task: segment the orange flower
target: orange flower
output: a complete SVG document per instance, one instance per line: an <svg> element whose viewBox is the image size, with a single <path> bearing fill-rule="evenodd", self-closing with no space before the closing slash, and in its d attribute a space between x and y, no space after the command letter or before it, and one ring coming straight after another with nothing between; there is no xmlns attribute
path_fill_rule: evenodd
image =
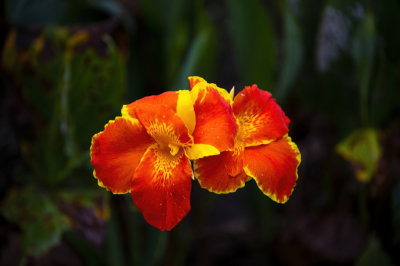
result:
<svg viewBox="0 0 400 266"><path fill-rule="evenodd" d="M216 155L225 150L232 150L234 145L234 137L237 131L237 127L230 105L220 94L216 89L203 87L189 91L167 92L157 96L149 96L122 107L122 117L118 117L107 124L103 131L93 136L91 148L91 161L94 167L94 175L98 180L99 185L115 193L131 193L133 201L148 222L161 230L170 230L190 211L190 197L192 172L190 160Z"/></svg>
<svg viewBox="0 0 400 266"><path fill-rule="evenodd" d="M239 128L235 138L234 150L221 152L220 154L199 159L194 161L195 176L203 188L216 193L230 193L245 185L246 181L253 178L262 192L278 203L283 203L287 201L294 188L298 177L297 170L301 160L300 152L295 144L288 135L289 120L269 92L263 91L254 86L247 86L235 97L233 103L231 99L233 112ZM209 86L206 81L198 77L190 77L191 89Z"/></svg>

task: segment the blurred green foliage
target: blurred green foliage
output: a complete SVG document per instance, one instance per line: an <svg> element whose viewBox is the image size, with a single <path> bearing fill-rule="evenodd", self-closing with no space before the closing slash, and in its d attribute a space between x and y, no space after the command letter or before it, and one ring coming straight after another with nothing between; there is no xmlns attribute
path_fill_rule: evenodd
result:
<svg viewBox="0 0 400 266"><path fill-rule="evenodd" d="M271 88L273 83L273 77L275 73L276 59L276 43L275 36L273 31L270 17L259 0L251 0L247 1L226 1L227 5L229 21L229 28L231 31L233 43L239 66L240 71L246 84L257 84L262 88Z"/></svg>
<svg viewBox="0 0 400 266"><path fill-rule="evenodd" d="M62 215L51 199L45 195L31 187L27 187L19 191L14 190L10 190L7 200L3 203L8 207L2 212L6 218L19 224L25 233L23 236L21 243L25 252L32 254L40 254L47 250L60 241L61 235L68 226L67 222Z"/></svg>
<svg viewBox="0 0 400 266"><path fill-rule="evenodd" d="M374 265L390 266L394 265L389 256L383 251L381 249L376 239L371 239L369 244L368 246L355 265L358 266L376 266Z"/></svg>
<svg viewBox="0 0 400 266"><path fill-rule="evenodd" d="M288 91L297 77L303 58L303 48L302 33L299 24L298 20L295 15L293 11L286 2L282 2L282 10L284 34L283 41L283 53L284 58L281 64L281 69L278 81L278 83L275 88L274 93L275 97L280 101L284 101L288 93Z"/></svg>
<svg viewBox="0 0 400 266"><path fill-rule="evenodd" d="M51 257L48 252L67 243L85 265L157 265L272 264L340 264L373 265L375 260L385 265L400 263L395 251L400 247L399 196L398 143L400 83L400 39L395 25L400 25L400 4L397 0L375 1L287 0L283 1L242 0L232 1L136 0L59 0L6 0L4 17L8 25L2 48L2 71L5 75L7 95L4 106L12 105L14 97L19 99L13 110L24 110L29 113L27 125L12 121L17 133L19 158L12 162L9 182L1 199L1 215L19 228L9 233L19 235L24 261L36 266L42 263L35 258ZM91 137L119 114L122 105L142 97L168 90L187 89L189 75L198 75L227 89L254 84L271 92L292 120L290 133L303 155L298 184L290 201L285 206L276 205L258 191L253 182L233 195L219 196L204 193L194 185L192 199L193 211L171 232L160 232L148 226L132 203L129 195L115 197L98 187L92 176L89 151ZM357 247L344 255L340 240L326 239L335 228L366 245ZM326 216L345 222L333 225L319 217L321 210L329 212ZM306 227L315 220L320 221L316 227L325 233L316 236ZM362 228L368 243L352 232ZM318 241L323 241L328 250L322 251ZM335 259L336 254L342 255L348 260ZM224 215L222 226L217 219ZM354 177L367 183L359 184Z"/></svg>
<svg viewBox="0 0 400 266"><path fill-rule="evenodd" d="M80 207L88 206L89 210L85 210L101 220L107 219L106 215L100 214L97 209L107 209L109 206L97 206L94 201L102 202L106 200L104 192L90 188L87 177L90 172L89 157L90 138L111 116L117 114L121 107L126 84L124 61L110 36L103 35L106 55L102 56L90 48L81 47L92 37L86 29L73 33L62 27L48 27L36 35L26 49L21 50L19 46L26 36L14 29L9 34L3 49L2 63L6 70L11 72L18 86L22 88L22 95L27 105L33 109L38 118L33 127L35 141L21 140L21 153L30 169L30 178L23 183L21 188L10 190L3 204L3 212L6 218L19 224L25 233L22 242L27 254L41 254L59 242L62 234L65 230L73 227L81 214L70 213L64 209L64 204L74 204ZM74 197L75 192L79 195Z"/></svg>
<svg viewBox="0 0 400 266"><path fill-rule="evenodd" d="M378 132L374 129L368 128L366 129L361 129L354 132L344 140L340 142L337 146L337 152L341 154L345 158L354 164L355 172L357 178L362 182L366 182L370 181L373 175L375 174L378 167L378 161L381 155L381 148L379 142Z"/></svg>

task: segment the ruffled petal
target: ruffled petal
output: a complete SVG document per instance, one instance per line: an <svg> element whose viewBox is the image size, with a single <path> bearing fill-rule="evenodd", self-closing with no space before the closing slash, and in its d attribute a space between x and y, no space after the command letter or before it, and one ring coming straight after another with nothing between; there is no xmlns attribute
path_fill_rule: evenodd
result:
<svg viewBox="0 0 400 266"><path fill-rule="evenodd" d="M285 203L291 194L295 186L298 177L297 170L301 160L301 155L296 145L287 134L284 137L269 144L246 148L244 152L244 170L246 174L255 179L258 186L263 192L266 195L275 201L281 203Z"/></svg>
<svg viewBox="0 0 400 266"><path fill-rule="evenodd" d="M232 91L233 94L232 94L226 90L217 86L216 84L212 83L208 83L203 79L199 78L202 80L196 80L195 85L192 87L191 88L194 101L194 103L198 96L198 92L204 89L213 89L217 91L223 99L225 99L231 106L233 102L233 98L234 91ZM199 87L197 88L195 90L195 87Z"/></svg>
<svg viewBox="0 0 400 266"><path fill-rule="evenodd" d="M206 144L214 146L220 151L230 150L233 149L235 136L237 131L237 125L230 104L211 86L198 86L201 84L197 84L192 91L193 95L194 109L196 116L196 126L193 133L194 143L199 144Z"/></svg>
<svg viewBox="0 0 400 266"><path fill-rule="evenodd" d="M148 104L142 104L136 107L136 115L141 124L146 128L147 133L153 137L162 148L170 147L171 153L176 150L177 147L181 147L189 146L193 143L193 139L191 135L190 135L186 126L180 117L175 114L170 108L160 105L161 106L156 106Z"/></svg>
<svg viewBox="0 0 400 266"><path fill-rule="evenodd" d="M232 152L227 151L220 154L221 155L207 157L195 160L193 164L195 176L199 182L201 187L206 189L211 192L218 193L228 193L235 192L239 188L243 187L248 179L242 168L238 174L233 176L228 174L228 170L226 166L229 168L236 167L231 165L237 163L237 161L230 161L232 158Z"/></svg>
<svg viewBox="0 0 400 266"><path fill-rule="evenodd" d="M174 156L169 153L158 149L157 146L152 146L146 152L141 162L137 168L132 182L131 193L134 203L141 212L148 223L162 230L170 230L190 211L190 200L192 171L190 162L182 150Z"/></svg>
<svg viewBox="0 0 400 266"><path fill-rule="evenodd" d="M94 167L94 175L98 180L99 185L106 188L114 193L126 193L130 191L131 184L131 180L134 174L135 170L147 148L155 142L146 132L145 128L140 124L138 120L133 118L127 119L119 117L114 120L109 122L105 127L103 131L93 136L90 151L91 157L91 161Z"/></svg>
<svg viewBox="0 0 400 266"><path fill-rule="evenodd" d="M188 78L190 86L190 89L194 89L192 88L197 84L201 82L206 82L203 78L196 76L192 76L188 77Z"/></svg>
<svg viewBox="0 0 400 266"><path fill-rule="evenodd" d="M267 144L283 136L288 133L288 126L289 120L280 107L272 97L270 93L262 90L258 89L256 85L248 86L235 97L233 105L233 111L239 125L239 129L237 138L248 146L254 146L262 144Z"/></svg>
<svg viewBox="0 0 400 266"><path fill-rule="evenodd" d="M127 116L131 117L136 118L136 108L143 104L149 104L157 107L158 106L162 105L171 108L176 113L178 97L178 93L174 91L168 91L159 95L153 96L148 96L138 100L126 105L123 105L121 112L123 116Z"/></svg>

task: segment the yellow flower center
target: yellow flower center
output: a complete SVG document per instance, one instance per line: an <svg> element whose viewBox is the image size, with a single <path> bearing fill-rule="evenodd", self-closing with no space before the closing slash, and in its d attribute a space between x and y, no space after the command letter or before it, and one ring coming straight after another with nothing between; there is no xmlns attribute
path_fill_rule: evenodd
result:
<svg viewBox="0 0 400 266"><path fill-rule="evenodd" d="M174 156L179 152L180 148L183 145L180 145L178 137L174 134L174 130L172 125L168 125L165 123L161 123L156 120L148 129L148 133L155 139L159 146L159 149L163 151L168 152L173 156Z"/></svg>

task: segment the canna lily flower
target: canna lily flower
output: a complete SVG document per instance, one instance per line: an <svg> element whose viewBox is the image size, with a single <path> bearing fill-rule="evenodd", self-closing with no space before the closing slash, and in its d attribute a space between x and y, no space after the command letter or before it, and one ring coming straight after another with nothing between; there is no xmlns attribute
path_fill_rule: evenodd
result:
<svg viewBox="0 0 400 266"><path fill-rule="evenodd" d="M194 168L195 176L203 188L216 193L231 193L244 186L245 182L253 178L263 193L275 201L281 203L286 202L291 194L298 178L297 169L302 157L296 145L288 135L288 126L290 121L270 93L259 89L254 85L245 87L231 102L234 115L238 125L238 131L236 135L234 149L222 152L220 154L199 159L194 161ZM190 84L192 89L208 85L206 81L198 77L190 77Z"/></svg>
<svg viewBox="0 0 400 266"><path fill-rule="evenodd" d="M98 180L98 184L116 194L131 193L133 201L148 223L162 230L170 230L190 211L190 201L191 183L193 176L190 160L198 159L207 156L217 155L226 150L232 150L234 145L234 138L237 128L230 104L215 88L205 86L189 91L167 92L160 95L146 97L122 107L122 115L109 122L105 127L103 131L93 136L91 148L91 161L94 167L94 175Z"/></svg>

